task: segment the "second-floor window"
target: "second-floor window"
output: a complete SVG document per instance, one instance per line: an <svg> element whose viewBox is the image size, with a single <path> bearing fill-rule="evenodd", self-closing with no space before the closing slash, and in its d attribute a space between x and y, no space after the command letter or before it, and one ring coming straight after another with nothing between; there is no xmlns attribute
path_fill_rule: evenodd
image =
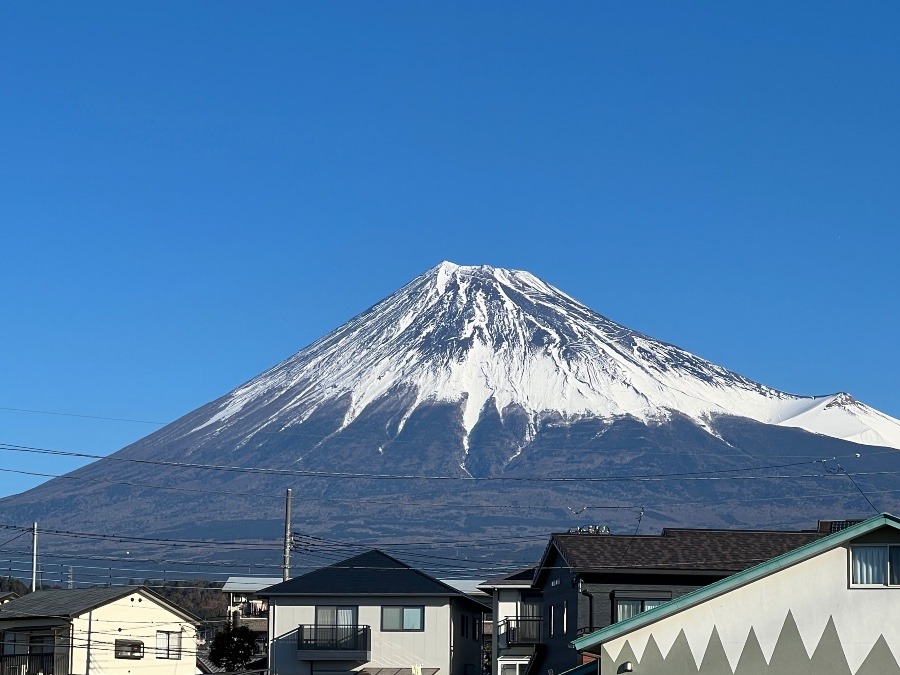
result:
<svg viewBox="0 0 900 675"><path fill-rule="evenodd" d="M900 586L900 545L866 545L851 547L851 584L855 586Z"/></svg>
<svg viewBox="0 0 900 675"><path fill-rule="evenodd" d="M181 633L177 632L157 631L156 658L161 659L181 659Z"/></svg>
<svg viewBox="0 0 900 675"><path fill-rule="evenodd" d="M382 631L424 631L424 606L382 606Z"/></svg>
<svg viewBox="0 0 900 675"><path fill-rule="evenodd" d="M655 608L668 600L662 599L655 599L645 598L641 599L635 598L627 598L625 599L617 599L615 604L616 616L616 621L622 621L633 617L643 612Z"/></svg>
<svg viewBox="0 0 900 675"><path fill-rule="evenodd" d="M358 622L358 607L354 606L316 605L316 627L352 626L356 626Z"/></svg>
<svg viewBox="0 0 900 675"><path fill-rule="evenodd" d="M135 660L143 658L144 650L143 642L134 640L115 640L114 644L115 650L115 659L130 659Z"/></svg>

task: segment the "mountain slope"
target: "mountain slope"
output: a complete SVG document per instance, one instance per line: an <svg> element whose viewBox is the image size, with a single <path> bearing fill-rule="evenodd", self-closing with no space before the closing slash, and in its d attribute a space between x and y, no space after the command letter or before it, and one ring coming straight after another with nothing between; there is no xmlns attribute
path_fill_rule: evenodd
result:
<svg viewBox="0 0 900 675"><path fill-rule="evenodd" d="M586 518L632 529L639 512L645 527L675 523L683 525L810 526L818 516L851 516L900 507L891 485L900 462L900 422L842 394L807 398L781 392L608 320L527 272L444 263L430 270L356 318L256 378L113 455L32 490L0 501L0 515L6 523L39 520L47 527L179 537L278 538L285 487L295 488L297 528L309 535L376 544L461 539L491 556L499 533L519 533L524 539L511 547L539 549L547 532L584 524Z"/></svg>
<svg viewBox="0 0 900 675"><path fill-rule="evenodd" d="M248 433L272 427L282 431L304 422L319 408L343 396L350 397L342 426L350 424L364 409L400 386L410 391L396 424L398 431L423 401L443 401L460 404L466 440L489 402L501 414L511 405L524 412L532 431L542 418L554 413L569 421L586 417L614 418L625 414L643 421L666 419L674 410L705 426L712 414L729 414L868 444L900 448L900 423L842 394L818 397L793 396L758 384L676 347L658 341L614 323L528 273L487 267L462 267L445 261L336 331L221 399L214 413L192 432L213 426L221 429L243 419L248 411L264 407L269 411Z"/></svg>

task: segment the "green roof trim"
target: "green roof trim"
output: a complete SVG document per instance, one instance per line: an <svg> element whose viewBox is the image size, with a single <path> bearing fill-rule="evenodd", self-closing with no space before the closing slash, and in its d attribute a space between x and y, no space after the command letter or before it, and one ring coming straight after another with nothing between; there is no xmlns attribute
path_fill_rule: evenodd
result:
<svg viewBox="0 0 900 675"><path fill-rule="evenodd" d="M632 631L673 615L713 598L750 583L839 546L870 532L885 526L900 530L900 519L885 512L877 516L805 545L692 592L628 619L598 630L574 640L570 645L579 651L586 651Z"/></svg>

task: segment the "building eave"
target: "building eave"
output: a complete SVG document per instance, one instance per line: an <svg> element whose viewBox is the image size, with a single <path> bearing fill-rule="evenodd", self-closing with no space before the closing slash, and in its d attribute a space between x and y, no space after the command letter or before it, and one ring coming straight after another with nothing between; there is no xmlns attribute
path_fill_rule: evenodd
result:
<svg viewBox="0 0 900 675"><path fill-rule="evenodd" d="M673 615L786 568L802 562L880 528L889 527L900 530L900 519L887 513L882 514L805 545L692 592L628 619L576 639L569 644L578 651L598 655L599 648L604 643Z"/></svg>

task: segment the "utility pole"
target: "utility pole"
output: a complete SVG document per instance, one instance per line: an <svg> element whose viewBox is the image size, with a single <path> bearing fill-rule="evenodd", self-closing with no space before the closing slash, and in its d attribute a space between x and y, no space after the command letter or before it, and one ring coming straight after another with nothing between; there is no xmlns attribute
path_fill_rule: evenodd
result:
<svg viewBox="0 0 900 675"><path fill-rule="evenodd" d="M287 581L290 576L290 554L292 541L291 520L292 489L288 488L286 492L285 515L284 545L283 564L283 581Z"/></svg>
<svg viewBox="0 0 900 675"><path fill-rule="evenodd" d="M31 591L35 592L37 588L37 559L38 537L38 523L33 521L32 536L32 578Z"/></svg>

